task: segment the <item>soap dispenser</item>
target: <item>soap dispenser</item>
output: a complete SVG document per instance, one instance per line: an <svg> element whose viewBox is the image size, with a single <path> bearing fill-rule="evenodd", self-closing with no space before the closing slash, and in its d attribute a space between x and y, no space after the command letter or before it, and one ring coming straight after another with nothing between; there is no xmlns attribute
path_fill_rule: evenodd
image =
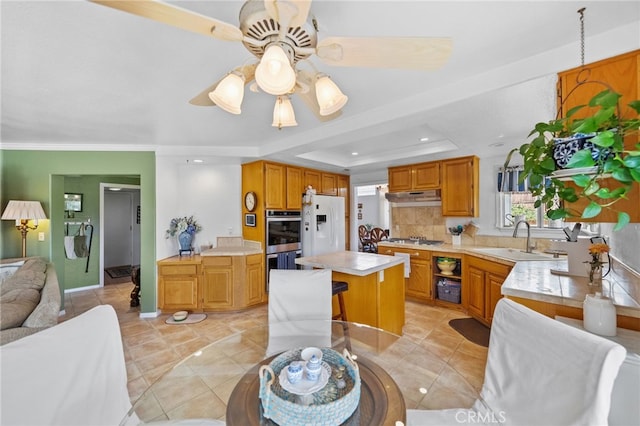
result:
<svg viewBox="0 0 640 426"><path fill-rule="evenodd" d="M615 336L617 331L617 323L616 310L611 299L602 296L601 292L597 292L593 295L587 293L583 307L584 327L587 331L604 336Z"/></svg>

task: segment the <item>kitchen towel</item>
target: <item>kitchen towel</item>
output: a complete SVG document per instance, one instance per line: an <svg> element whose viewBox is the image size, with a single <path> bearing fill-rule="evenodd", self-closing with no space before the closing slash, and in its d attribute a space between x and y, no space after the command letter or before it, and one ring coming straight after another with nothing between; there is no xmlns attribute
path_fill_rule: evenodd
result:
<svg viewBox="0 0 640 426"><path fill-rule="evenodd" d="M410 255L406 253L395 253L395 256L402 257L404 261L404 276L405 278L409 278L411 270L410 265Z"/></svg>
<svg viewBox="0 0 640 426"><path fill-rule="evenodd" d="M74 240L75 236L65 236L64 239L64 245L66 257L69 259L75 259L78 257L75 255Z"/></svg>

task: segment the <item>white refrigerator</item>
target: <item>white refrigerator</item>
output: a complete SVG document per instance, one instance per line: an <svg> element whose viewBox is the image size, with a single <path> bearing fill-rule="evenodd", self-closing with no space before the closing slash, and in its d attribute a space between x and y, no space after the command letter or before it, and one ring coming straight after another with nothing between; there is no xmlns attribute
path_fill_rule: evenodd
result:
<svg viewBox="0 0 640 426"><path fill-rule="evenodd" d="M301 232L302 252L302 256L312 256L341 251L345 251L345 201L344 197L337 197L311 194L304 196L303 201L302 234Z"/></svg>

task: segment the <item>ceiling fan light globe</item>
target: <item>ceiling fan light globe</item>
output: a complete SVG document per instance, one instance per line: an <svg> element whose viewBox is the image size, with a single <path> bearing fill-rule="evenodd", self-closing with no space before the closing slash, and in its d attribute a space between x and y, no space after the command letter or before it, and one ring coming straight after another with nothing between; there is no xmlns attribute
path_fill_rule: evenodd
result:
<svg viewBox="0 0 640 426"><path fill-rule="evenodd" d="M317 102L320 108L319 111L320 115L325 116L333 114L342 108L348 102L348 97L344 95L335 83L327 76L322 76L317 79L315 86Z"/></svg>
<svg viewBox="0 0 640 426"><path fill-rule="evenodd" d="M269 45L255 71L255 79L261 89L265 92L274 95L282 95L291 92L295 85L296 81L296 75L289 59L283 49L278 45Z"/></svg>
<svg viewBox="0 0 640 426"><path fill-rule="evenodd" d="M241 104L243 100L244 92L244 77L235 73L228 74L225 78L223 78L213 91L209 93L209 98L218 106L229 113L236 114L241 114Z"/></svg>
<svg viewBox="0 0 640 426"><path fill-rule="evenodd" d="M280 128L285 127L297 126L298 124L295 118L295 113L292 106L290 99L286 96L278 96L274 107L273 118L272 126Z"/></svg>

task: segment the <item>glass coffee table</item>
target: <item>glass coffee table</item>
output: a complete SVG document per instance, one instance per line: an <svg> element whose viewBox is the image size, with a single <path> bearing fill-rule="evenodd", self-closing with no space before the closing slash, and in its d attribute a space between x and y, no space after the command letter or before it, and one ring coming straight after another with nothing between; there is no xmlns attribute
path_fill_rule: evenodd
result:
<svg viewBox="0 0 640 426"><path fill-rule="evenodd" d="M304 336L306 346L330 347L341 354L346 348L354 357L360 371L361 392L359 405L354 414L342 424L400 424L405 422L407 408L437 408L470 407L478 395L478 390L444 359L412 341L409 337L397 335L361 324L337 321L331 321L327 328L327 322L319 322L319 327L330 331L330 337L315 338ZM181 361L149 387L135 403L121 424L167 420L194 419L219 419L230 425L274 425L272 421L263 417L261 402L258 396L260 384L258 372L261 365L268 365L277 353L269 353L269 327L266 325L249 329L217 341L197 351ZM425 407L423 401L431 390L457 396L452 404L447 403L447 398L436 398ZM291 348L300 347L299 340L291 338Z"/></svg>

